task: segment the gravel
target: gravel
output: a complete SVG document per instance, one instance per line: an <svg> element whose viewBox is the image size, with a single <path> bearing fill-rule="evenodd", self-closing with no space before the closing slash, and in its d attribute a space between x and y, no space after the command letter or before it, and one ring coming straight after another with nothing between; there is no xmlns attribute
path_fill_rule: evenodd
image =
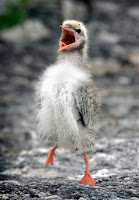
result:
<svg viewBox="0 0 139 200"><path fill-rule="evenodd" d="M0 83L1 81L0 109L0 199L27 199L46 199L71 200L75 199L82 200L135 200L139 199L138 188L139 184L138 153L139 114L138 89L138 42L137 38L139 33L137 23L138 17L137 0L132 7L128 1L113 1L111 3L103 1L93 1L92 6L93 11L89 19L84 19L88 28L90 37L90 62L94 76L95 82L99 89L101 94L102 104L101 113L98 120L97 126L96 143L93 152L89 152L90 171L96 182L96 187L85 186L79 183L85 169L82 155L76 155L62 149L57 150L53 166L45 167L44 163L48 152L51 147L39 141L35 120L34 87L39 76L45 67L54 62L57 54L58 43L57 42L60 35L60 30L58 28L62 21L64 14L60 5L55 3L34 8L27 10L29 20L39 20L49 31L49 35L43 36L36 40L24 42L9 41L3 38L0 39ZM87 6L84 0L81 5ZM122 11L126 8L126 12Z"/></svg>

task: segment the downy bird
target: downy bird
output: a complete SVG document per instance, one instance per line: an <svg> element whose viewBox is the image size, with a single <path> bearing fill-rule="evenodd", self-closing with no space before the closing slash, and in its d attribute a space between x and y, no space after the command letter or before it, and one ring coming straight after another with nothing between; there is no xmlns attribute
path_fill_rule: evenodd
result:
<svg viewBox="0 0 139 200"><path fill-rule="evenodd" d="M88 45L88 40L87 31L83 23L78 21L72 20L67 20L61 25L62 33L60 38L59 43L58 57L55 63L47 68L41 76L36 88L36 98L38 106L38 111L37 118L39 126L39 136L44 140L49 143L53 144L54 146L49 152L45 163L46 165L53 164L53 160L55 155L55 151L58 147L62 147L76 153L83 153L86 167L85 173L83 177L80 181L80 183L87 184L93 186L96 184L90 173L89 168L89 162L87 153L93 149L95 137L95 126L97 115L99 111L100 104L98 92L94 84L88 63L87 49Z"/></svg>

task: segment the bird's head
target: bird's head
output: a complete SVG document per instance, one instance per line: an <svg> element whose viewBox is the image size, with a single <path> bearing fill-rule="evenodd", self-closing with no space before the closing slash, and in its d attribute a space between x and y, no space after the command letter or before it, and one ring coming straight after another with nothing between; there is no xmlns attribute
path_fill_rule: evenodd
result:
<svg viewBox="0 0 139 200"><path fill-rule="evenodd" d="M62 32L59 42L59 52L64 51L83 50L81 49L85 48L87 41L87 32L85 27L83 23L78 21L72 20L65 20L61 26Z"/></svg>

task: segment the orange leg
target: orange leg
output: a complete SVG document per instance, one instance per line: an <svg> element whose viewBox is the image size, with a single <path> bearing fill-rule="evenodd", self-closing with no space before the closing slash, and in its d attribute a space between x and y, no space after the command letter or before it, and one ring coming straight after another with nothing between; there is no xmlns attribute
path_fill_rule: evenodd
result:
<svg viewBox="0 0 139 200"><path fill-rule="evenodd" d="M55 150L59 147L57 145L49 151L45 164L47 167L49 164L53 164L53 159L55 155Z"/></svg>
<svg viewBox="0 0 139 200"><path fill-rule="evenodd" d="M84 152L84 160L86 167L85 175L83 177L80 181L80 183L87 184L88 185L95 186L95 182L91 175L89 171L89 167L88 156L86 152Z"/></svg>

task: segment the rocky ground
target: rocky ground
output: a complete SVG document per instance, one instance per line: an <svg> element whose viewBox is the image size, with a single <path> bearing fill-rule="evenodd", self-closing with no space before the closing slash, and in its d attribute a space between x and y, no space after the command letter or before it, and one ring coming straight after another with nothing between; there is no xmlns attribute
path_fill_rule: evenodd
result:
<svg viewBox="0 0 139 200"><path fill-rule="evenodd" d="M82 11L83 15L74 15L74 7L77 8L74 1L64 1L65 3L61 5L57 4L50 4L43 6L31 8L27 10L28 17L25 22L17 27L5 32L1 33L0 46L0 79L1 83L0 108L1 113L0 128L0 152L1 156L0 161L0 199L50 199L67 200L71 199L90 200L135 200L139 199L138 186L139 188L138 164L139 160L138 153L139 114L138 89L139 48L138 43L139 33L138 25L139 19L139 8L138 1L116 1L90 1L91 8L83 0L79 7ZM93 152L89 153L91 173L96 181L96 187L85 186L78 183L84 172L85 168L82 155L75 155L62 149L57 149L54 165L47 168L44 165L47 153L51 147L40 142L37 137L37 131L35 122L35 107L33 97L35 84L38 77L45 67L55 61L58 46L57 42L60 34L59 26L66 14L67 5L71 12L67 12L68 18L71 15L78 19L79 17L86 22L90 38L90 47L89 51L90 59L90 64L94 73L95 82L101 92L102 106L101 113L97 125L96 144ZM90 13L88 16L88 9L91 9Z"/></svg>

